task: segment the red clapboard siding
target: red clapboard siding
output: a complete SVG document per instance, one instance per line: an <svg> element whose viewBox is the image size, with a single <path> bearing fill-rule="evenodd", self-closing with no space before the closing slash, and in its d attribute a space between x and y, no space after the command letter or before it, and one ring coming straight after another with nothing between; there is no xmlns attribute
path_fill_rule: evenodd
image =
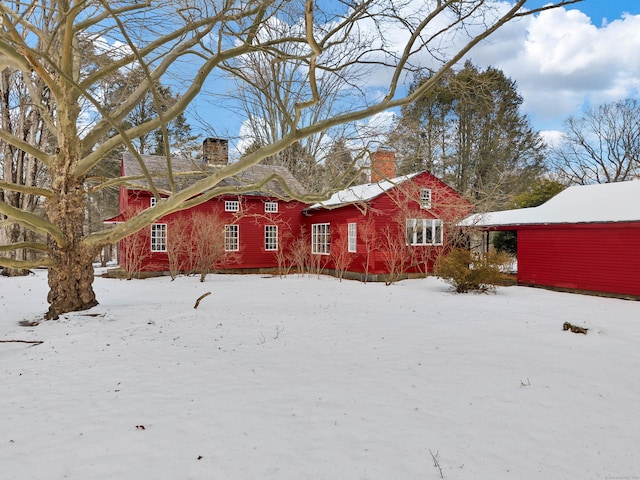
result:
<svg viewBox="0 0 640 480"><path fill-rule="evenodd" d="M187 210L176 212L159 219L155 223L167 225L168 244L177 235L189 235L189 227L185 225L185 218L193 213L201 213L220 218L224 224L236 224L239 229L239 250L234 261L226 264L223 268L234 269L249 269L272 268L277 266L276 252L265 250L265 225L278 225L278 251L288 250L289 243L299 236L304 227L310 247L311 224L329 223L331 235L331 254L319 257L322 268L335 269L335 255L342 248L346 249L347 227L349 223L357 223L357 252L347 252L350 263L346 271L357 273L386 274L390 272L380 241L385 231L389 229L396 231L404 247L405 218L436 218L444 221L444 245L448 243L448 229L471 211L470 205L448 186L427 171L370 200L366 206L349 204L332 209L317 209L306 211L307 205L297 201L285 201L257 195L217 197ZM147 226L141 231L135 241L141 242L137 250L144 254L140 271L169 271L169 257L167 252L150 252L150 239L151 227ZM121 196L121 214L126 217L151 206L151 192L137 190L125 190ZM425 263L409 268L409 273L426 269L431 271L436 257L443 253L444 246L418 246L410 248L425 254ZM432 205L430 209L422 209L419 204L420 188L431 188L432 194ZM225 212L225 200L239 200L240 212ZM133 236L120 242L120 261L126 263L125 245L132 240ZM278 213L265 212L265 201L278 202ZM374 233L378 240L366 241L367 231Z"/></svg>
<svg viewBox="0 0 640 480"><path fill-rule="evenodd" d="M183 234L181 221L185 216L195 212L219 215L224 224L236 224L239 228L239 250L235 262L228 263L224 268L233 269L248 269L271 268L277 264L274 252L265 250L264 239L264 225L277 225L280 244L282 246L287 235L294 236L299 235L302 210L306 205L297 201L284 201L273 198L257 196L240 197L218 197L185 211L177 212L158 219L155 223L167 225L167 237ZM151 227L146 227L140 232L142 247L146 252L140 270L145 271L165 271L169 269L168 252L149 252ZM135 212L149 207L151 195L147 192L130 191L127 196L127 212ZM224 212L224 200L239 200L241 205L240 213ZM267 201L278 202L278 213L265 213L264 204ZM131 239L126 239L120 242L120 261L127 261L124 252L125 243Z"/></svg>
<svg viewBox="0 0 640 480"><path fill-rule="evenodd" d="M311 224L329 223L331 234L331 253L334 254L339 247L337 239L340 232L345 232L349 223L357 223L357 253L347 253L352 259L347 271L356 273L381 274L389 273L388 267L385 261L386 255L380 248L380 242L387 228L395 231L404 239L405 219L419 217L441 219L445 225L443 245L448 245L448 227L452 228L454 223L470 213L471 205L450 187L428 172L424 172L399 186L370 200L364 212L362 206L346 205L331 209L315 209L310 211L305 223L307 231L311 231ZM443 253L444 246L423 246L410 248L427 250L428 259L426 267L429 271L433 270L435 259ZM432 209L421 209L418 201L420 188L430 188L432 192ZM367 256L367 246L365 239L367 229L374 231L377 238L376 245L370 245L375 249ZM327 269L336 268L331 254L323 263ZM426 265L421 265L409 269L407 273L414 273Z"/></svg>
<svg viewBox="0 0 640 480"><path fill-rule="evenodd" d="M518 281L523 284L528 284L634 296L640 296L640 222L621 222L614 223L520 226L518 233Z"/></svg>

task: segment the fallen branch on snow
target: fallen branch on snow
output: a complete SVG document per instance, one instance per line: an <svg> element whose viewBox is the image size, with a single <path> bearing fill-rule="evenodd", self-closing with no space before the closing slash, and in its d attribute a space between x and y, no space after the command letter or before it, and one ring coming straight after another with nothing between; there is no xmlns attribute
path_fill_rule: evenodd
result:
<svg viewBox="0 0 640 480"><path fill-rule="evenodd" d="M444 477L441 466L440 465L438 459L439 451L434 455L430 448L429 451L431 455L434 462L434 467L437 467L439 471L440 477L444 480Z"/></svg>
<svg viewBox="0 0 640 480"><path fill-rule="evenodd" d="M20 343L37 344L41 344L44 342L42 341L37 341L19 340L0 340L0 343Z"/></svg>
<svg viewBox="0 0 640 480"><path fill-rule="evenodd" d="M569 330L574 333L578 333L586 335L587 334L588 328L577 326L572 324L568 322L564 322L563 327L563 331L565 331Z"/></svg>
<svg viewBox="0 0 640 480"><path fill-rule="evenodd" d="M193 308L196 309L197 309L202 299L211 294L211 292L206 292L198 298Z"/></svg>

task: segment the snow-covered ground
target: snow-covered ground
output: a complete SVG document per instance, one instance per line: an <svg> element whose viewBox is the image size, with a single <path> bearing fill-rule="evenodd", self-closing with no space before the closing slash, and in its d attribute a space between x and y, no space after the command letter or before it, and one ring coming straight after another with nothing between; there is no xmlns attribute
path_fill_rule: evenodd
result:
<svg viewBox="0 0 640 480"><path fill-rule="evenodd" d="M196 278L125 280L96 278L95 287L100 305L88 312L74 313L30 328L18 324L37 320L47 308L45 272L25 278L0 278L0 339L41 340L43 344L0 343L0 479L112 479L292 479L377 479L381 480L472 479L640 479L640 302L592 297L520 287L501 288L494 294L454 294L438 278L404 281L389 287L313 276L280 278L216 275L199 284ZM586 336L562 330L564 321L590 328ZM195 300L206 291L213 292L194 310Z"/></svg>

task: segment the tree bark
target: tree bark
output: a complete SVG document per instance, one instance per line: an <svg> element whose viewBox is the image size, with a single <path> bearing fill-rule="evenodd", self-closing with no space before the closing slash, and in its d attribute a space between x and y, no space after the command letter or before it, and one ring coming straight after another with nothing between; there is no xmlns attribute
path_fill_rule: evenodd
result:
<svg viewBox="0 0 640 480"><path fill-rule="evenodd" d="M51 249L50 253L57 261L57 266L48 270L48 283L50 288L47 299L50 305L49 309L45 316L46 319L56 319L63 313L86 310L98 305L93 287L94 273L92 264L93 252L88 251L83 247L77 245L73 248L62 250Z"/></svg>
<svg viewBox="0 0 640 480"><path fill-rule="evenodd" d="M84 179L69 174L74 163L72 159L75 145L67 147L67 154L58 158L55 166L61 174L53 175L51 189L55 194L46 203L47 214L50 221L61 229L67 241L63 246L49 237L48 246L49 257L56 263L48 270L48 283L50 288L47 299L50 305L49 309L45 316L46 319L56 319L63 313L86 310L98 304L92 285L94 280L93 261L102 245L86 245L83 241L84 206L85 202Z"/></svg>

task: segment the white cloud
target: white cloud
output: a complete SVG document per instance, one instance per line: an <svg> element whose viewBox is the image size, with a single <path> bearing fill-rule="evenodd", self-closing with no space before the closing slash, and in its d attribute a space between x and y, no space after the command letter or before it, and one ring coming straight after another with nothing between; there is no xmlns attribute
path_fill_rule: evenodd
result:
<svg viewBox="0 0 640 480"><path fill-rule="evenodd" d="M508 76L517 81L519 91L525 99L524 110L540 123L557 128L569 116L577 113L586 103L595 105L635 96L640 88L640 58L637 54L640 49L640 15L625 15L620 19L603 23L601 27L596 27L588 16L579 11L560 8L547 11L501 30L491 40L474 51L472 55L474 62L484 66L492 65L502 69Z"/></svg>
<svg viewBox="0 0 640 480"><path fill-rule="evenodd" d="M531 116L537 128L560 128L565 118L579 113L584 105L595 105L636 96L640 90L640 32L640 15L625 14L619 19L603 21L597 27L585 13L575 9L557 8L507 23L484 42L473 49L469 56L473 63L481 67L494 66L503 70L505 74L517 82L518 90L524 99L523 111ZM380 69L367 79L370 85L383 85L389 78L389 70ZM447 37L449 42L445 48L449 53L460 49L468 37L461 35ZM407 36L400 31L390 30L385 33L385 40L393 39L397 53ZM437 61L425 50L418 55L422 66L437 66ZM494 14L503 12L513 4L499 0L492 4ZM407 2L406 9L416 11L426 8L424 0ZM467 28L467 34L477 34L483 29L480 23Z"/></svg>
<svg viewBox="0 0 640 480"><path fill-rule="evenodd" d="M119 59L123 57L132 53L130 46L120 41L116 40L111 43L104 36L98 36L93 39L93 44L97 54L107 54L115 59Z"/></svg>
<svg viewBox="0 0 640 480"><path fill-rule="evenodd" d="M474 48L468 57L480 68L493 66L501 69L509 77L516 81L518 90L524 99L523 111L531 117L534 128L544 131L544 135L552 139L551 131L558 131L569 116L579 114L583 107L637 96L640 91L640 24L640 15L625 14L618 19L603 21L597 25L584 13L575 9L558 8L511 22L499 29L486 41ZM379 67L369 72L360 85L367 91L368 99L374 101L387 93L384 89L390 79L391 70ZM407 37L399 28L390 28L382 33L387 48L399 53ZM458 51L467 37L452 34L442 43L440 53ZM408 0L404 6L410 16L428 10L429 3L424 0ZM423 66L436 66L438 62L428 51L423 50L415 58ZM374 136L381 118L392 118L383 116L371 120L371 125L361 126L362 137ZM492 2L495 13L503 12L513 4L504 1ZM362 24L363 33L373 40L377 32L372 25ZM477 34L483 29L479 22L467 29L466 34ZM406 86L412 78L402 78Z"/></svg>
<svg viewBox="0 0 640 480"><path fill-rule="evenodd" d="M556 130L544 130L539 132L541 136L547 145L552 148L560 146L563 140L563 132Z"/></svg>

